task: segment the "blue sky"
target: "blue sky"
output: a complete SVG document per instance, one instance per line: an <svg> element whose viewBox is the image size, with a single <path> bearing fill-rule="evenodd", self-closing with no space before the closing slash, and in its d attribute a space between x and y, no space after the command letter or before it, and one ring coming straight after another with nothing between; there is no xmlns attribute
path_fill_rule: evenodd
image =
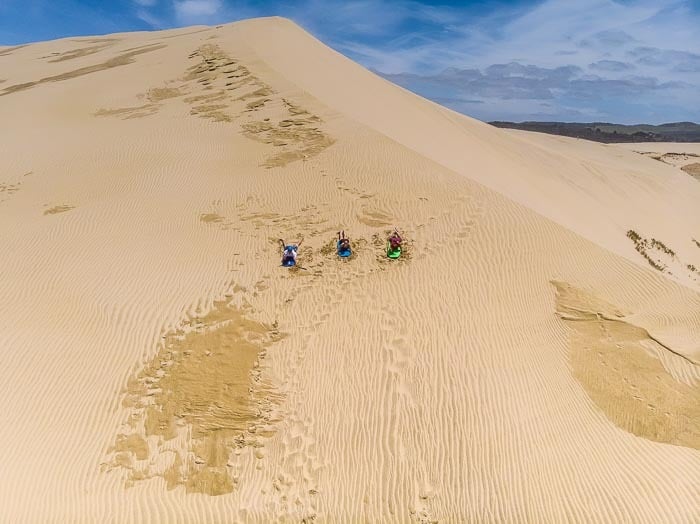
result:
<svg viewBox="0 0 700 524"><path fill-rule="evenodd" d="M683 120L700 121L700 0L544 0L433 2L414 0L302 0L295 2L265 0L0 0L0 46L72 36L170 28L198 24L217 24L258 16L281 15L292 19L327 44L392 81L458 111L485 120L517 120L610 121L624 123L658 123Z"/></svg>

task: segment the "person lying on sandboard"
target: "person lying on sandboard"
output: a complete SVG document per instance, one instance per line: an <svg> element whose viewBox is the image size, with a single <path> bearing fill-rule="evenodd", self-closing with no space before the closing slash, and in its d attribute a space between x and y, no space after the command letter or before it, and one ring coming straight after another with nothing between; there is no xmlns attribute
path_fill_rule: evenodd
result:
<svg viewBox="0 0 700 524"><path fill-rule="evenodd" d="M338 256L345 258L351 256L352 252L349 239L345 235L344 229L343 231L338 232L337 250Z"/></svg>
<svg viewBox="0 0 700 524"><path fill-rule="evenodd" d="M388 257L393 259L397 259L401 256L402 248L402 238L395 227L394 231L387 241L386 248L386 252Z"/></svg>
<svg viewBox="0 0 700 524"><path fill-rule="evenodd" d="M283 239L279 239L279 241L283 250L281 265L287 267L291 267L296 265L297 259L297 255L298 249L303 241L303 237L297 244L286 244Z"/></svg>

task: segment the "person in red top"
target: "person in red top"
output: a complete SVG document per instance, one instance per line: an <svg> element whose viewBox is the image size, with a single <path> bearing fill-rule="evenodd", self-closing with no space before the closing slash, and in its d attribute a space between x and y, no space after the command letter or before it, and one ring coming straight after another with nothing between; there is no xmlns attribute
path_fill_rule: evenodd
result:
<svg viewBox="0 0 700 524"><path fill-rule="evenodd" d="M402 239L397 230L395 228L393 234L389 237L389 241L391 249L394 251L400 248L402 243Z"/></svg>

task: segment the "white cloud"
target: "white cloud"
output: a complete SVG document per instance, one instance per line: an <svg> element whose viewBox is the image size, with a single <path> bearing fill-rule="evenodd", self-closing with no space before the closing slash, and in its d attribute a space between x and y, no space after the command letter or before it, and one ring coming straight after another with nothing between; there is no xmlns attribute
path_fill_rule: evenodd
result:
<svg viewBox="0 0 700 524"><path fill-rule="evenodd" d="M514 113L520 102L529 114L559 114L579 118L607 115L615 121L625 110L611 98L627 103L634 96L635 111L643 106L649 111L658 106L659 90L665 90L667 106L696 119L697 93L700 88L700 39L696 36L700 21L700 9L693 8L693 0L534 0L513 4L502 0L487 8L464 3L455 7L427 5L429 0L272 0L266 3L250 0L171 0L159 3L160 9L139 9L137 16L154 27L219 23L255 16L281 15L291 18L330 45L367 67L409 82L433 87L450 77L452 92L438 94L432 97L459 102L466 110L478 106L481 111L505 109ZM456 84L464 79L465 71L477 71L462 91ZM596 91L603 96L596 103L586 99L587 94ZM569 78L558 78L558 73L578 70ZM151 4L159 0L133 0L139 5ZM449 68L461 71L461 75L444 75ZM548 105L538 106L533 100L549 99ZM153 14L167 18L167 24L162 24ZM173 8L166 14L162 8L165 3ZM500 70L509 74L497 77Z"/></svg>
<svg viewBox="0 0 700 524"><path fill-rule="evenodd" d="M145 22L153 28L156 29L162 29L168 26L163 20L147 11L143 9L138 9L136 12L136 17Z"/></svg>
<svg viewBox="0 0 700 524"><path fill-rule="evenodd" d="M134 2L140 6L145 7L151 7L157 4L158 0L133 0Z"/></svg>
<svg viewBox="0 0 700 524"><path fill-rule="evenodd" d="M175 0L174 5L175 13L179 22L185 24L194 24L211 22L213 17L219 13L222 7L222 0L187 0L179 1Z"/></svg>

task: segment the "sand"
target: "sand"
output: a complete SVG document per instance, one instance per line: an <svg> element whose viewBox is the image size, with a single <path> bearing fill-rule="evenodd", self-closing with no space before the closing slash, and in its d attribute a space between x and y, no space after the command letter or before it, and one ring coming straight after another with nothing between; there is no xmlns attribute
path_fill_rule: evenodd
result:
<svg viewBox="0 0 700 524"><path fill-rule="evenodd" d="M679 168L614 145L492 128L398 88L332 51L287 20L272 17L222 26L59 40L0 50L0 110L2 114L0 186L1 282L0 444L6 453L0 478L2 522L690 522L700 519L697 488L700 475L700 183ZM407 240L403 258L391 262L382 253L385 237L396 225ZM294 243L303 237L297 270L280 268L278 238ZM350 261L336 258L333 238L342 227L355 247Z"/></svg>
<svg viewBox="0 0 700 524"><path fill-rule="evenodd" d="M700 181L700 144L694 143L638 143L636 144L619 144L627 148L661 162L678 167L684 172L690 175Z"/></svg>

